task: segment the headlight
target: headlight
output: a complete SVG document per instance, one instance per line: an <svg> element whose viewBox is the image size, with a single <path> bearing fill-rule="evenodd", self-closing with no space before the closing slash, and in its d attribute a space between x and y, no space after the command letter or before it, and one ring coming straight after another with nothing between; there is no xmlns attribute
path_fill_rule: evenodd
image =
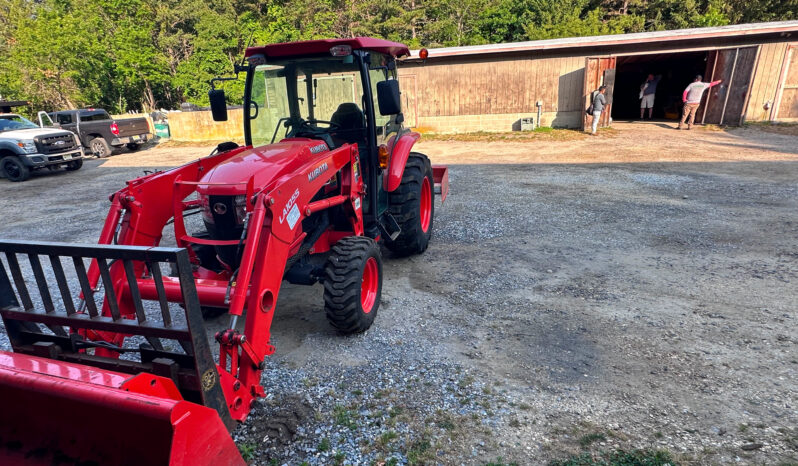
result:
<svg viewBox="0 0 798 466"><path fill-rule="evenodd" d="M215 222L212 214L210 210L209 201L209 196L200 194L199 198L201 202L202 214L203 220L207 223L214 224Z"/></svg>
<svg viewBox="0 0 798 466"><path fill-rule="evenodd" d="M18 140L17 145L21 148L27 153L34 153L37 151L35 143L31 140Z"/></svg>
<svg viewBox="0 0 798 466"><path fill-rule="evenodd" d="M237 220L238 224L243 224L246 217L246 195L237 195L234 200Z"/></svg>

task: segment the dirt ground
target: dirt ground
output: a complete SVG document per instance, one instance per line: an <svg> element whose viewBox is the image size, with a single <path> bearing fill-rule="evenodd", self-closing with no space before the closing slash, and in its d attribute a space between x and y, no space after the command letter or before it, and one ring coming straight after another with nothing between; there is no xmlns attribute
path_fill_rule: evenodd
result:
<svg viewBox="0 0 798 466"><path fill-rule="evenodd" d="M666 123L616 123L613 131L593 137L578 133L569 141L421 141L418 149L450 169L451 192L444 205L436 204L433 240L426 254L401 260L386 253L382 304L374 326L363 335L345 338L334 333L324 319L321 287L284 286L272 330L276 352L269 360L263 383L269 395L234 436L248 460L256 464L502 464L539 464L579 455L600 456L608 451L641 449L666 450L673 462L684 464L797 464L798 456L798 136L754 129L676 131ZM0 238L95 242L108 206L107 195L143 171L174 166L211 152L209 147L158 148L87 162L82 170L37 176L22 184L0 180ZM298 436L281 442L269 437L271 420L289 407L296 419Z"/></svg>

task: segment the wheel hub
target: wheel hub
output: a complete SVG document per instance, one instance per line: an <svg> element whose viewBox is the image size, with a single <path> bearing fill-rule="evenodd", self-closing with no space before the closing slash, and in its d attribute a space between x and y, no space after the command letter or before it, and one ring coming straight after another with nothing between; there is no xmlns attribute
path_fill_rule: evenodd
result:
<svg viewBox="0 0 798 466"><path fill-rule="evenodd" d="M420 205L420 222L422 231L426 233L429 229L432 215L432 197L431 188L428 177L424 177L421 188Z"/></svg>
<svg viewBox="0 0 798 466"><path fill-rule="evenodd" d="M366 313L370 313L374 306L379 285L379 271L377 262L374 257L369 257L364 267L363 274L361 281L361 306L365 314Z"/></svg>

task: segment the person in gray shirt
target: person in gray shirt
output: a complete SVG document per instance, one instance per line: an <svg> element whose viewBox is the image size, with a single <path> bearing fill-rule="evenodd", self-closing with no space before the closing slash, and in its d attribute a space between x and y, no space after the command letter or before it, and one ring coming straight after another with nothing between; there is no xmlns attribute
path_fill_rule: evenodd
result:
<svg viewBox="0 0 798 466"><path fill-rule="evenodd" d="M692 128L696 113L700 105L702 97L705 91L721 83L721 80L710 82L702 82L702 75L697 75L692 83L687 86L683 93L683 103L684 105L681 119L677 129L683 129L683 126L686 122L688 131Z"/></svg>
<svg viewBox="0 0 798 466"><path fill-rule="evenodd" d="M605 96L606 90L606 86L603 85L598 88L598 92L595 93L593 100L593 109L592 116L593 114L592 129L591 134L595 135L597 130L597 126L601 116L606 104L606 100Z"/></svg>

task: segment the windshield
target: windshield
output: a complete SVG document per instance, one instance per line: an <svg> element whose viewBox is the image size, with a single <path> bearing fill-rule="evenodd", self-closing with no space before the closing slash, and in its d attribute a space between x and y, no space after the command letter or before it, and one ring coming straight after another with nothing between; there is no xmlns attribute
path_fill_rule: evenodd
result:
<svg viewBox="0 0 798 466"><path fill-rule="evenodd" d="M363 106L363 88L359 70L353 56L297 59L257 66L253 73L251 86L250 131L253 145L259 146L291 136L317 137L337 146L344 139L351 141L360 137L365 138L365 118ZM328 133L331 138L321 135L321 131Z"/></svg>
<svg viewBox="0 0 798 466"><path fill-rule="evenodd" d="M0 131L7 131L25 129L29 129L38 128L38 126L29 120L21 116L17 115L2 115L0 118Z"/></svg>

